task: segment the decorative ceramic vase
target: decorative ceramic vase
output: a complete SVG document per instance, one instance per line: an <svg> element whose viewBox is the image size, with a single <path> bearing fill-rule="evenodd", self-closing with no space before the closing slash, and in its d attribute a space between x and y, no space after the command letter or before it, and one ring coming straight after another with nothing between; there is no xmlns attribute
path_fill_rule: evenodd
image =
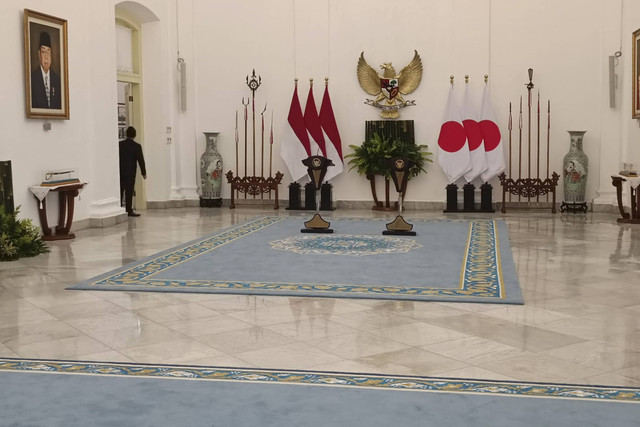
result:
<svg viewBox="0 0 640 427"><path fill-rule="evenodd" d="M585 192L588 173L588 157L583 151L583 137L586 131L568 131L570 135L570 151L564 156L563 163L564 199L565 204L575 205L580 204L586 208Z"/></svg>
<svg viewBox="0 0 640 427"><path fill-rule="evenodd" d="M201 189L200 198L200 207L220 207L222 203L221 192L223 163L222 158L217 149L217 138L220 132L203 132L206 138L206 148L200 159L200 185Z"/></svg>

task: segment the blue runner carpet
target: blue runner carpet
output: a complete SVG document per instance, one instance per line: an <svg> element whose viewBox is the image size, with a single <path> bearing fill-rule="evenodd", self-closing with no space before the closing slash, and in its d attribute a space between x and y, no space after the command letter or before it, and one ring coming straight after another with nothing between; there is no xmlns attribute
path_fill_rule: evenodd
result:
<svg viewBox="0 0 640 427"><path fill-rule="evenodd" d="M212 426L217 427L240 426L280 427L321 426L490 426L494 427L569 426L637 426L640 418L640 388L569 385L359 374L180 366L33 360L0 358L0 424L10 426L84 427L89 426Z"/></svg>
<svg viewBox="0 0 640 427"><path fill-rule="evenodd" d="M75 285L68 289L98 290L188 292L333 297L503 303L522 304L523 300L509 243L507 230L504 221L492 220L422 219L411 221L418 236L382 236L387 221L376 219L330 219L334 234L318 234L300 233L304 222L298 218L260 217L203 238L195 240Z"/></svg>

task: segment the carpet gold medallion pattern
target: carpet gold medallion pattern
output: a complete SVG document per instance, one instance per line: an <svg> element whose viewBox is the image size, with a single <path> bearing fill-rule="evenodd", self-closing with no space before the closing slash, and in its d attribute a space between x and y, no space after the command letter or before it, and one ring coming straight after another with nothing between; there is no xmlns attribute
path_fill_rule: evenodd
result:
<svg viewBox="0 0 640 427"><path fill-rule="evenodd" d="M640 389L604 386L560 385L556 384L453 379L365 374L347 374L300 371L245 369L206 367L83 362L0 358L0 371L15 372L35 372L56 374L113 376L220 381L334 386L339 387L457 393L576 399L640 403Z"/></svg>
<svg viewBox="0 0 640 427"><path fill-rule="evenodd" d="M321 235L319 236L313 236L291 237L270 242L272 248L280 250L289 251L301 254L325 254L358 256L397 253L405 253L413 249L422 247L422 245L411 239L394 238L382 236L348 235Z"/></svg>
<svg viewBox="0 0 640 427"><path fill-rule="evenodd" d="M493 220L474 220L442 219L417 220L413 222L450 223L468 223L468 232L462 265L459 271L458 284L448 283L446 287L383 284L377 285L321 283L284 283L280 282L176 279L164 279L155 276L180 264L196 259L200 255L223 248L227 244L243 238L289 218L275 217L260 217L205 238L194 241L131 265L71 287L68 289L101 290L123 290L191 292L249 293L268 295L294 295L298 292L307 296L331 296L337 294L344 297L384 298L397 299L427 299L496 302L507 302L503 275L497 223ZM392 238L368 235L334 235L310 238L294 237L270 241L272 248L303 253L324 253L359 256L368 254L409 252L423 246L412 239ZM375 221L349 217L348 221Z"/></svg>

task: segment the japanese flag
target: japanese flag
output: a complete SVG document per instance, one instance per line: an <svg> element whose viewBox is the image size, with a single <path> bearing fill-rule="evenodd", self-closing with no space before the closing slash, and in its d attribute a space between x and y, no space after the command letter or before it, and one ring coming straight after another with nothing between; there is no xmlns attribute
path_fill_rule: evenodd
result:
<svg viewBox="0 0 640 427"><path fill-rule="evenodd" d="M489 90L487 84L484 89L483 94L481 111L480 116L480 127L483 137L488 167L481 175L483 181L486 182L497 175L505 169L504 149L504 145L502 141L501 134L496 122L495 115L492 107Z"/></svg>
<svg viewBox="0 0 640 427"><path fill-rule="evenodd" d="M471 164L471 168L464 176L467 182L471 182L476 178L486 171L488 167L486 155L483 142L483 138L480 126L477 120L477 116L472 104L468 83L465 87L465 92L463 105L461 113L463 124L467 138L469 148Z"/></svg>
<svg viewBox="0 0 640 427"><path fill-rule="evenodd" d="M471 163L466 133L461 120L460 113L456 104L452 85L450 89L445 110L444 118L438 139L438 162L440 166L449 179L449 183L453 183L461 177L471 169Z"/></svg>

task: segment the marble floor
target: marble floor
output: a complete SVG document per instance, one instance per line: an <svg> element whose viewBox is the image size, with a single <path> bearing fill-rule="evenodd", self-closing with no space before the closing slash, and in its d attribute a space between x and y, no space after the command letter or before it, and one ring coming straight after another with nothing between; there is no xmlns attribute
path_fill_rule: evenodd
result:
<svg viewBox="0 0 640 427"><path fill-rule="evenodd" d="M65 287L141 258L261 214L311 218L307 212L240 207L234 210L190 208L142 211L142 216L112 227L77 231L75 240L50 242L51 253L0 264L0 357L252 367L467 378L629 386L640 386L640 225L618 225L614 213L552 214L547 210L523 210L489 216L506 220L525 305L515 305L221 295L96 291L66 291ZM359 216L393 218L393 214L359 210L338 210L322 216ZM405 218L444 217L442 211L406 211Z"/></svg>

